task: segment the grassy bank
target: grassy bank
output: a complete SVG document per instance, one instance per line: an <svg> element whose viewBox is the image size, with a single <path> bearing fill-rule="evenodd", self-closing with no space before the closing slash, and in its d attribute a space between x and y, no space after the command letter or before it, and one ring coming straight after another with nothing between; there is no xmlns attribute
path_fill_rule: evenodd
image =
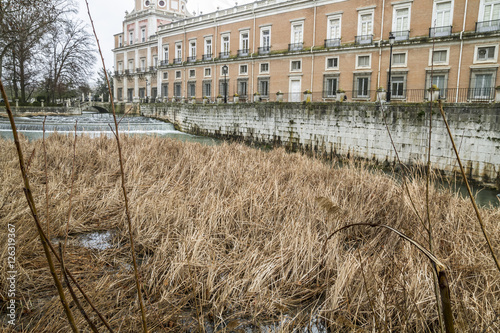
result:
<svg viewBox="0 0 500 333"><path fill-rule="evenodd" d="M282 149L265 152L236 144L211 147L151 137L122 137L129 197L150 329L154 332L202 331L208 324L228 332L251 328L256 331L266 323L282 323L278 331L289 332L317 320L333 331L376 331L435 332L438 320L431 267L428 260L411 245L387 231L366 227L346 230L329 241L326 253L321 251L326 239L335 229L353 223L383 223L398 229L424 245L428 244L427 233L412 209L408 197L399 184L384 174L376 174L362 167L335 168L298 154L288 154ZM66 264L117 332L141 332L141 322L130 258L115 141L105 138L91 139L78 137L70 228L71 239L90 231L115 229L112 248L100 251L84 248L73 242L68 243ZM431 214L433 225L435 254L448 268L456 327L459 332L497 332L500 328L500 277L489 254L469 202L456 196L431 189ZM18 272L17 289L20 302L18 332L65 332L69 330L24 198L17 159L12 141L0 141L0 222L5 231L9 222L16 225ZM64 238L70 193L73 137L54 135L47 140L50 236ZM43 143L22 141L26 157L32 155L29 171L42 221L46 222ZM500 243L500 209L481 211L494 246L497 250ZM415 179L409 188L419 214L425 217L425 183ZM2 289L2 327L6 327L6 266L2 264L0 275ZM317 197L325 197L340 208L330 215L318 205ZM88 327L76 309L75 314L81 329ZM7 232L0 232L0 244L7 244ZM6 263L7 249L1 246L2 261Z"/></svg>

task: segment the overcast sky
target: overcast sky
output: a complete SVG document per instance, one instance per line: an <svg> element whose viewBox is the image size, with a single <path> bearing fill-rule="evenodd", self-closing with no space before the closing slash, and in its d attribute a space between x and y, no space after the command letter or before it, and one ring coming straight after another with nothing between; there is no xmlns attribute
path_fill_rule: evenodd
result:
<svg viewBox="0 0 500 333"><path fill-rule="evenodd" d="M118 33L122 32L122 24L125 15L125 11L133 11L135 4L135 0L110 0L106 1L100 0L88 0L92 16L98 36L105 60L106 66L108 70L114 70L113 65L113 55L112 50L113 46L113 36ZM229 8L234 6L236 1L226 0L187 0L187 9L191 12L199 13L201 10L204 14L215 11L218 6L221 9ZM81 0L79 2L79 18L88 24L90 33L91 31L89 19L86 8L85 1ZM253 0L238 0L238 5L254 2ZM99 57L99 62L96 66L96 71L102 67Z"/></svg>

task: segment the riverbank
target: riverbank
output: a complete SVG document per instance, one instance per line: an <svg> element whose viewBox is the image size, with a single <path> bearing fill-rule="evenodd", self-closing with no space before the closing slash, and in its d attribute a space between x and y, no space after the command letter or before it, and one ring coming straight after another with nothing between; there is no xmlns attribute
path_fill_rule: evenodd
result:
<svg viewBox="0 0 500 333"><path fill-rule="evenodd" d="M437 316L430 262L413 247L393 234L374 228L361 227L340 233L329 241L326 253L322 251L326 238L337 228L354 223L383 223L398 229L424 245L428 244L427 232L416 216L426 216L424 181L415 178L408 187L417 212L413 209L408 195L394 179L361 166L333 167L299 154L290 154L281 149L265 152L237 144L211 146L150 137L124 137L123 150L134 232L145 295L149 326L158 332L201 331L203 326L236 331L248 326L255 331L270 323L279 323L284 333L317 322L333 331L351 330L436 331ZM140 322L123 211L119 169L114 140L106 137L93 138L78 137L71 221L69 225L70 237L101 230L113 230L109 248L98 250L77 246L78 242L68 243L67 264L113 327L125 332L140 332ZM499 308L499 275L489 254L468 200L431 188L430 213L433 227L434 253L448 268L456 327L459 332L500 328L495 318ZM43 255L24 197L13 142L1 140L0 163L0 221L16 224L18 261L19 323L22 332L69 330ZM68 210L73 148L72 136L54 135L47 139L50 239L64 237ZM41 219L46 224L44 156L41 141L21 142L29 162L29 171ZM481 210L494 249L500 244L500 209ZM5 264L1 267L0 284L7 285ZM74 311L79 327L86 327L80 314ZM0 233L0 244L7 244L7 233Z"/></svg>

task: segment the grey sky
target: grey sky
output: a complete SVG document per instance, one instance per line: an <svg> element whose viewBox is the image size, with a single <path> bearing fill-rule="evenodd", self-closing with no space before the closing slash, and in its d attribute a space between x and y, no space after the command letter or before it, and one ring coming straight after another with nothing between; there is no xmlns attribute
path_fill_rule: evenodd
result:
<svg viewBox="0 0 500 333"><path fill-rule="evenodd" d="M113 70L113 55L112 50L113 46L113 35L121 32L122 22L126 11L130 11L134 8L135 0L110 0L106 1L98 0L88 0L91 12L98 36L103 53L107 69ZM222 9L233 7L237 1L239 5L254 2L253 0L240 0L236 1L226 0L188 0L187 5L187 9L191 12L200 12L207 13L215 11L218 6ZM84 0L79 0L79 18L85 22L90 26L90 22L88 16L86 6ZM99 57L99 62L96 66L96 71L102 67Z"/></svg>

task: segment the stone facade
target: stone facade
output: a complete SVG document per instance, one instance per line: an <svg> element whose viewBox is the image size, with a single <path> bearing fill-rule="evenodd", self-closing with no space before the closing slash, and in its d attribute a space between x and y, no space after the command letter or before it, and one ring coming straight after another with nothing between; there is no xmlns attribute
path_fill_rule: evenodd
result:
<svg viewBox="0 0 500 333"><path fill-rule="evenodd" d="M381 163L396 163L396 157L385 124L384 115L379 106L373 103L314 103L306 105L298 103L275 103L216 105L191 105L178 103L165 105L159 104L141 105L141 111L143 115L167 120L177 125L181 130L189 133L244 140L270 144L275 144L323 153L357 157L377 161ZM445 104L445 111L464 166L470 178L487 183L495 183L500 189L500 108L498 104ZM405 164L425 164L428 146L429 105L423 104L400 104L387 106L386 119L400 157ZM449 137L436 104L433 108L433 119L431 159L433 168L449 173L460 172L458 167Z"/></svg>
<svg viewBox="0 0 500 333"><path fill-rule="evenodd" d="M123 31L115 36L115 55L114 98L119 101L138 101L142 99L194 98L201 102L206 95L212 102L219 95L232 96L238 92L240 102L251 101L254 93L259 92L261 101L276 100L276 93L282 91L284 101L303 101L303 91L311 90L313 101L334 101L337 90L345 90L348 101L372 101L376 99L375 91L379 86L391 90L392 101L420 102L427 98L426 90L434 83L441 89L440 97L448 102L492 101L495 97L494 88L500 83L497 77L500 28L500 0L436 0L422 1L402 0L398 1L378 0L266 0L205 14L198 13L195 17L188 13L183 0L149 1L136 0L135 10L125 16ZM391 34L396 38L392 50L391 83L388 87L390 48L389 38ZM225 76L222 69L226 64L228 71Z"/></svg>

